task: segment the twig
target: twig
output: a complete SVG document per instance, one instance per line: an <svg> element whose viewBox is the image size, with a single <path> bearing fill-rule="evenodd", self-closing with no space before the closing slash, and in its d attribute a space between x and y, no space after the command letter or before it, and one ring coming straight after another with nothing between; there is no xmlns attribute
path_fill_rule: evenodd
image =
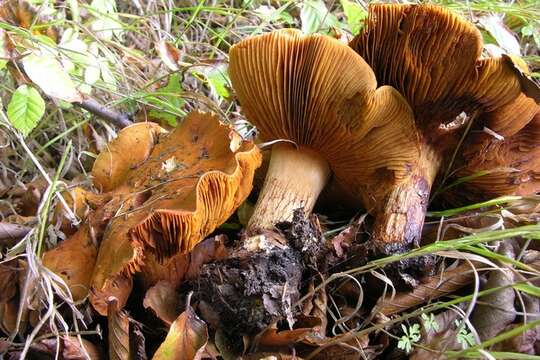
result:
<svg viewBox="0 0 540 360"><path fill-rule="evenodd" d="M128 115L124 113L112 111L96 101L95 99L89 97L85 97L81 102L76 102L72 104L78 106L99 117L103 119L112 123L118 127L121 128L127 127L133 123L130 119Z"/></svg>

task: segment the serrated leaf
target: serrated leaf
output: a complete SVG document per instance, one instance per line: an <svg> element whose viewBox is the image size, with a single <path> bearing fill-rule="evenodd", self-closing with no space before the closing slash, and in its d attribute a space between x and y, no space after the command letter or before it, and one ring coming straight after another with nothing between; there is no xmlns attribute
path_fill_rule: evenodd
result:
<svg viewBox="0 0 540 360"><path fill-rule="evenodd" d="M76 88L73 82L58 60L51 55L42 52L38 53L36 52L24 57L22 61L25 72L32 81L34 83L41 88L44 93L52 97L60 99L69 102L78 102L82 101L81 95Z"/></svg>
<svg viewBox="0 0 540 360"><path fill-rule="evenodd" d="M30 86L26 85L21 85L14 93L8 105L7 112L8 118L14 127L26 137L37 125L44 113L45 109L45 103L37 90Z"/></svg>
<svg viewBox="0 0 540 360"><path fill-rule="evenodd" d="M341 27L334 14L330 13L323 0L307 0L302 3L302 7L300 12L301 26L302 33L309 34L330 29L332 27Z"/></svg>
<svg viewBox="0 0 540 360"><path fill-rule="evenodd" d="M362 22L367 16L367 11L358 4L352 1L348 0L341 0L341 4L343 8L345 16L346 17L349 30L354 36L359 33L362 27Z"/></svg>

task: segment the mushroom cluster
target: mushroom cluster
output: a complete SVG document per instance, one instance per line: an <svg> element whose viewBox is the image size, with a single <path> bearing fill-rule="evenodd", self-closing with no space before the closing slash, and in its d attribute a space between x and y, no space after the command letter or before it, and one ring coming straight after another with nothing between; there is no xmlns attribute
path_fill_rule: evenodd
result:
<svg viewBox="0 0 540 360"><path fill-rule="evenodd" d="M276 223L292 219L294 209L301 208L309 215L331 173L348 189L357 194L361 194L367 203L374 204L386 197L386 190L401 185L419 155L418 138L411 109L401 95L391 86L378 87L374 73L364 60L342 42L323 35L302 35L299 31L287 29L249 38L233 46L230 52L230 71L231 80L244 114L259 129L261 141L278 141L273 147L266 178L248 226L248 232L254 233L263 229L273 229Z"/></svg>

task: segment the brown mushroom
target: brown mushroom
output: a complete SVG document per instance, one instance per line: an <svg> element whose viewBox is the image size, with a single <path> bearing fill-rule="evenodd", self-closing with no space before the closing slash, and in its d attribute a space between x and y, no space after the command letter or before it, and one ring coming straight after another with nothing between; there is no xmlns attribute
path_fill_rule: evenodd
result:
<svg viewBox="0 0 540 360"><path fill-rule="evenodd" d="M314 265L324 252L320 230L305 218L311 211L331 172L340 180L352 182L359 194L368 194L366 201L374 202L382 198L386 188L391 188L408 177L409 162L418 156L417 141L410 108L396 90L387 86L378 88L372 71L362 58L346 45L330 37L318 35L303 35L297 30L280 30L241 41L231 48L229 73L244 114L260 131L260 140L274 142L265 182L248 225L247 237L232 251L229 258L202 266L197 285L197 296L212 319L219 318L226 331L238 334L255 334L279 318L288 317L297 309L291 307L298 299L304 269L309 265ZM284 221L301 222L304 236L285 238ZM284 235L271 231L278 222Z"/></svg>
<svg viewBox="0 0 540 360"><path fill-rule="evenodd" d="M228 126L221 124L216 116L208 113L195 112L188 115L180 126L169 134L157 137L150 132L142 133L138 140L118 138L108 151L100 155L96 161L93 171L96 177L96 184L107 190L115 192L116 211L103 237L92 279L93 292L90 300L98 312L106 314L108 296L114 296L118 299L120 307L124 305L132 285L131 276L144 263L145 253L163 261L181 252L187 252L229 217L250 192L255 169L260 165L261 159L258 149L252 142L238 141L238 135ZM139 158L148 157L143 161L131 161L129 154L134 150ZM143 148L138 150L136 143Z"/></svg>
<svg viewBox="0 0 540 360"><path fill-rule="evenodd" d="M439 170L450 157L458 142L463 128L452 122L462 111L471 116L478 111L493 111L509 103L520 94L520 82L508 61L502 58L481 58L482 40L480 32L471 24L445 9L430 5L416 5L378 4L370 6L369 15L365 28L350 44L372 67L380 83L393 86L403 94L414 111L416 127L419 135L420 156L416 159L408 184L401 184L393 189L385 202L386 206L383 210L371 209L376 217L373 233L374 241L383 252L392 253L405 250L412 244L418 243L420 236L431 188Z"/></svg>
<svg viewBox="0 0 540 360"><path fill-rule="evenodd" d="M480 115L478 129L472 134L466 140L455 177L463 179L459 186L454 187L444 196L455 204L462 204L466 201L480 201L503 195L531 195L540 191L540 105L523 93L518 98L509 104L495 111ZM482 126L490 132L481 131Z"/></svg>
<svg viewBox="0 0 540 360"><path fill-rule="evenodd" d="M252 233L264 229L272 229L275 223L292 219L294 209L303 207L306 213L310 213L331 172L371 204L384 197L386 190L401 183L408 175L408 170L418 156L417 139L411 112L406 102L391 86L378 87L373 72L361 57L337 39L319 35L302 35L299 31L287 29L245 39L232 47L230 53L230 76L244 115L259 129L261 141L275 141L266 178L247 229Z"/></svg>

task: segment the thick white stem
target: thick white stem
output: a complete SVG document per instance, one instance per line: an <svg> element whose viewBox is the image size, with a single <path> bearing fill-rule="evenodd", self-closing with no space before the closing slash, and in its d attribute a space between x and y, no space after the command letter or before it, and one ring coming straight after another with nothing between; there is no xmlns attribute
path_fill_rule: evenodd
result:
<svg viewBox="0 0 540 360"><path fill-rule="evenodd" d="M330 170L326 160L313 150L303 147L297 149L291 144L278 144L273 147L269 166L265 181L257 202L252 216L248 224L248 231L252 233L264 229L272 229L277 222L292 220L294 209L303 207L306 214L311 213L318 197L325 185L330 175Z"/></svg>

